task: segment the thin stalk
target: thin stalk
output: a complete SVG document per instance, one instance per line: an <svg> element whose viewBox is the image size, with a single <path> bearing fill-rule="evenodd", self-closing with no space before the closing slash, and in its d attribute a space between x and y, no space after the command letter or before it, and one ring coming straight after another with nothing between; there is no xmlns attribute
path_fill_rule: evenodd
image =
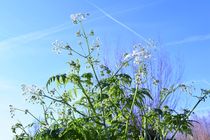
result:
<svg viewBox="0 0 210 140"><path fill-rule="evenodd" d="M47 120L47 113L46 115L47 111L47 108L46 110L43 104L42 103L42 107L44 112L44 119L46 124L49 125L48 121Z"/></svg>
<svg viewBox="0 0 210 140"><path fill-rule="evenodd" d="M94 106L93 106L89 96L88 95L85 90L82 84L79 82L79 86L87 99L89 104L90 104L91 108L96 115L96 112Z"/></svg>
<svg viewBox="0 0 210 140"><path fill-rule="evenodd" d="M84 117L88 117L87 116L79 111L73 107L68 103L63 101L64 100L59 100L46 95L43 95L43 96L52 100L58 102L65 104L69 107L71 108L76 112ZM102 123L96 120L92 119L92 120L98 124L103 125Z"/></svg>
<svg viewBox="0 0 210 140"><path fill-rule="evenodd" d="M144 140L147 140L147 129L148 131L147 124L147 119L148 118L144 117L145 118L143 124L144 122L144 127L145 127L143 131L144 135Z"/></svg>
<svg viewBox="0 0 210 140"><path fill-rule="evenodd" d="M130 58L130 59L126 61L126 63L125 62L121 64L121 65L118 69L114 74L112 77L116 76L120 71L126 64L127 63L128 63L135 58L132 58L134 57Z"/></svg>
<svg viewBox="0 0 210 140"><path fill-rule="evenodd" d="M171 90L166 94L162 100L161 102L160 100L160 105L159 103L158 108L160 108L166 100L168 96L177 90L180 86L178 85L177 87Z"/></svg>
<svg viewBox="0 0 210 140"><path fill-rule="evenodd" d="M28 111L16 108L14 109L16 110L27 113L30 115L41 124L45 125L47 125L42 122L30 112L27 110Z"/></svg>
<svg viewBox="0 0 210 140"><path fill-rule="evenodd" d="M46 95L42 95L45 97L54 101L62 103L67 105L79 114L83 116L83 117L87 116L74 108L68 103L63 101L64 100L59 100Z"/></svg>
<svg viewBox="0 0 210 140"><path fill-rule="evenodd" d="M29 139L31 138L29 134L27 133L25 129L27 127L22 127L24 126L20 127L19 127L27 136Z"/></svg>
<svg viewBox="0 0 210 140"><path fill-rule="evenodd" d="M85 58L87 58L87 56L81 54L75 50L71 48L70 50L82 57Z"/></svg>
<svg viewBox="0 0 210 140"><path fill-rule="evenodd" d="M205 96L202 96L194 106L190 112L188 113L187 118L191 115L196 108L200 103L200 102L206 98L207 94L203 95ZM179 126L176 130L172 137L171 136L171 140L173 140L177 133L180 126L179 124Z"/></svg>
<svg viewBox="0 0 210 140"><path fill-rule="evenodd" d="M127 139L128 125L130 116L132 115L133 109L135 102L138 89L138 84L136 84L136 88L135 91L134 96L130 110L129 116L128 116L126 124L125 133L126 139Z"/></svg>
<svg viewBox="0 0 210 140"><path fill-rule="evenodd" d="M82 23L79 25L81 25L82 33L83 31L83 36L85 39L86 44L88 48L88 56L87 58L88 62L90 65L96 79L98 86L99 84L100 92L101 105L103 101L102 100L102 88L98 77L96 73L96 71L92 62L92 60L90 63L89 58L89 57L91 54L92 53L90 49L90 45L89 43L88 36L87 36L85 31L82 25ZM102 106L102 114L103 124L105 128L105 131L108 138L109 136L107 132L107 130L106 127L107 129L106 123L105 116L104 118L105 114L105 113L103 105Z"/></svg>

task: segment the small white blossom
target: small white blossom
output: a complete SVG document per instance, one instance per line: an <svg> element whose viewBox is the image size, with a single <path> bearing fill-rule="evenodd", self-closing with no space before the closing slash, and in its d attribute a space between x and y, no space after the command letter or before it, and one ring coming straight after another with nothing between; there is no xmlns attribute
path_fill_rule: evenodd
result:
<svg viewBox="0 0 210 140"><path fill-rule="evenodd" d="M23 94L22 92L22 94L26 96L26 100L29 100L29 102L33 102L40 103L40 99L44 98L43 97L43 93L44 93L43 89L41 89L34 85L28 86L24 84L22 86L21 84Z"/></svg>
<svg viewBox="0 0 210 140"><path fill-rule="evenodd" d="M124 61L125 61L129 60L132 56L132 54L128 54L128 53L124 55Z"/></svg>
<svg viewBox="0 0 210 140"><path fill-rule="evenodd" d="M32 94L36 93L41 90L42 89L40 89L35 85L28 86L24 84L22 85L21 85L23 93L23 94L28 93L32 93Z"/></svg>
<svg viewBox="0 0 210 140"><path fill-rule="evenodd" d="M70 14L72 15L70 16L73 23L76 24L80 22L81 22L86 19L86 17L90 14L86 13L78 13L74 14Z"/></svg>
<svg viewBox="0 0 210 140"><path fill-rule="evenodd" d="M98 38L96 38L93 42L93 44L91 48L91 50L93 50L99 48L101 45L100 39Z"/></svg>
<svg viewBox="0 0 210 140"><path fill-rule="evenodd" d="M145 48L143 47L139 44L135 45L134 46L134 50L131 52L133 53L127 54L124 56L124 61L127 61L132 58L134 59L133 63L139 65L139 64L147 59L149 59L151 57L151 53Z"/></svg>
<svg viewBox="0 0 210 140"><path fill-rule="evenodd" d="M139 72L135 73L135 80L137 84L142 84L143 83L143 79L145 75L145 73L144 72L138 71Z"/></svg>
<svg viewBox="0 0 210 140"><path fill-rule="evenodd" d="M12 119L15 115L15 112L14 114L15 111L15 107L14 109L13 105L9 105L11 117Z"/></svg>
<svg viewBox="0 0 210 140"><path fill-rule="evenodd" d="M141 59L140 56L135 56L134 59L133 63L139 65L141 63Z"/></svg>
<svg viewBox="0 0 210 140"><path fill-rule="evenodd" d="M62 41L60 41L56 40L56 41L52 43L53 49L53 51L57 53L58 54L60 54L62 49L66 48L65 47Z"/></svg>

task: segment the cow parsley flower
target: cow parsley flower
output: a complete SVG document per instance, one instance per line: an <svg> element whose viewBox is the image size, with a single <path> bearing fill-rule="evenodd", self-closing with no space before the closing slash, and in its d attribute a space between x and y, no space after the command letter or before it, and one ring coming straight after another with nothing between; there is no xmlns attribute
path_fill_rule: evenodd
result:
<svg viewBox="0 0 210 140"><path fill-rule="evenodd" d="M65 47L62 41L60 41L56 40L56 41L52 43L53 49L53 51L57 53L58 54L60 54L62 49L66 48Z"/></svg>
<svg viewBox="0 0 210 140"><path fill-rule="evenodd" d="M143 78L144 80L145 73L141 71L137 71L135 74L135 80L137 84L141 85L143 82Z"/></svg>
<svg viewBox="0 0 210 140"><path fill-rule="evenodd" d="M130 59L132 55L127 53L124 55L124 61L126 61Z"/></svg>
<svg viewBox="0 0 210 140"><path fill-rule="evenodd" d="M98 38L96 38L93 42L92 47L91 45L91 50L94 50L100 47L101 45L100 39Z"/></svg>
<svg viewBox="0 0 210 140"><path fill-rule="evenodd" d="M15 111L15 107L14 109L13 105L9 105L11 117L12 119L15 115L15 112L14 114Z"/></svg>
<svg viewBox="0 0 210 140"><path fill-rule="evenodd" d="M44 90L39 88L35 85L28 86L24 84L22 86L21 84L23 94L22 92L22 94L26 96L26 100L30 101L28 102L37 103L41 103L41 99L43 99Z"/></svg>
<svg viewBox="0 0 210 140"><path fill-rule="evenodd" d="M70 15L72 22L75 24L79 24L77 23L81 22L86 19L86 17L90 14L86 13L77 13L75 14L71 14L71 17Z"/></svg>
<svg viewBox="0 0 210 140"><path fill-rule="evenodd" d="M142 63L144 61L150 58L151 57L151 53L145 48L140 45L142 44L136 44L138 45L134 45L134 51L133 49L132 53L126 54L124 57L124 61L128 61L128 60L133 58L134 59L133 63L138 65Z"/></svg>

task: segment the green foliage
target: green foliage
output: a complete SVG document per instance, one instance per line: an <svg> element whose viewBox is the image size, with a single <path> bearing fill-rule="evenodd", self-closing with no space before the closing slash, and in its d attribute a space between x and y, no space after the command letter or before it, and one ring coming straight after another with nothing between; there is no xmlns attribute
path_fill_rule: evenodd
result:
<svg viewBox="0 0 210 140"><path fill-rule="evenodd" d="M133 54L126 54L122 63L116 71L112 71L106 66L100 65L100 61L96 58L97 55L95 51L100 45L99 41L93 44L89 44L90 40L94 35L93 30L87 35L82 24L82 20L86 14L77 14L77 16L82 16L77 19L74 17L73 23L80 24L81 29L77 33L77 37L84 40L87 48L83 48L82 43L78 43L82 49L88 51L83 54L69 46L54 46L58 49L63 49L69 52L69 56L76 55L80 58L75 60L73 59L69 62L70 70L68 73L57 75L50 77L46 85L46 89L41 89L34 86L30 87L23 86L24 94L29 93L29 99L39 104L43 110L43 115L37 117L28 110L22 110L10 106L12 115L16 109L17 110L24 112L34 118L37 121L25 127L20 123L15 124L12 129L17 140L26 139L67 140L101 140L108 139L112 140L119 139L134 139L138 140L161 139L163 140L167 138L171 135L172 140L178 131L187 134L191 134L191 129L192 123L189 117L198 104L208 96L209 90L202 90L202 94L193 108L180 113L171 109L167 106L162 106L165 100L173 93L180 89L184 89L183 92L188 92L188 86L181 84L177 86L173 86L169 89L161 89L161 100L158 108L151 108L145 104L145 100L153 100L153 95L149 89L143 87L143 85L146 81L147 71L147 67L146 62L150 55L148 50L141 45L138 51L136 45ZM133 61L137 64L139 68L133 77L128 74L119 72L129 66ZM40 128L33 133L35 134L29 134L27 128L33 128L35 124Z"/></svg>

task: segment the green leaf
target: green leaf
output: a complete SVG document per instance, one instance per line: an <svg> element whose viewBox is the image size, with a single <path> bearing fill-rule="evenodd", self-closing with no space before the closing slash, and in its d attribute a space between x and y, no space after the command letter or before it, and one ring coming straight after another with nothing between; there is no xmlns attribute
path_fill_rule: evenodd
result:
<svg viewBox="0 0 210 140"><path fill-rule="evenodd" d="M124 84L131 85L132 81L132 78L127 74L119 74L115 76L119 78L120 81L121 79L122 84Z"/></svg>
<svg viewBox="0 0 210 140"><path fill-rule="evenodd" d="M93 77L92 73L84 73L81 77L88 79L91 79Z"/></svg>
<svg viewBox="0 0 210 140"><path fill-rule="evenodd" d="M140 94L147 95L145 96L149 97L152 101L153 99L150 93L150 90L145 88L141 88L138 92Z"/></svg>
<svg viewBox="0 0 210 140"><path fill-rule="evenodd" d="M62 74L54 76L53 76L49 78L46 84L47 89L48 87L51 83L55 82L59 85L64 85L68 82L68 78L67 78L66 74Z"/></svg>
<svg viewBox="0 0 210 140"><path fill-rule="evenodd" d="M102 95L99 94L98 96L98 100L101 101L102 100L103 101L105 99L109 98L109 95L104 93L100 94Z"/></svg>
<svg viewBox="0 0 210 140"><path fill-rule="evenodd" d="M154 111L157 113L159 113L157 114L162 116L163 115L163 111L162 110L158 108L154 108Z"/></svg>

